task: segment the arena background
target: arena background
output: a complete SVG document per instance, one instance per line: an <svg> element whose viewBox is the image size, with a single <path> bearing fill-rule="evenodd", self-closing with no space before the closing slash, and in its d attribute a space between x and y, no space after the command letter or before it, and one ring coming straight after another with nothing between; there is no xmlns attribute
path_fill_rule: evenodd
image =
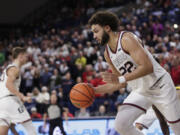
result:
<svg viewBox="0 0 180 135"><path fill-rule="evenodd" d="M66 108L66 112L69 117L68 124L64 122L65 129L69 135L118 135L113 129L113 121L119 106L128 95L132 88L127 88L123 90L118 90L112 94L97 95L93 105L85 110L80 110L74 107L69 100L69 92L73 85L80 82L90 83L95 86L104 84L99 73L103 71L110 70L103 57L104 47L97 44L93 37L87 22L91 15L97 11L104 10L111 11L117 14L120 19L119 31L126 30L133 32L143 40L143 42L149 49L153 55L158 61L170 74L176 86L180 86L180 1L178 0L92 0L27 0L25 1L21 0L5 1L0 1L0 75L3 70L12 60L11 51L13 47L18 46L27 47L30 61L22 68L22 81L20 91L26 95L32 97L32 102L24 103L31 116L39 134L46 134L49 128L43 130L43 122L42 117L44 113L44 108L49 104L50 94L57 94L59 104ZM156 121L149 130L143 132L149 135L162 134L159 127L158 121ZM26 134L22 127L18 125L17 129L20 135Z"/></svg>

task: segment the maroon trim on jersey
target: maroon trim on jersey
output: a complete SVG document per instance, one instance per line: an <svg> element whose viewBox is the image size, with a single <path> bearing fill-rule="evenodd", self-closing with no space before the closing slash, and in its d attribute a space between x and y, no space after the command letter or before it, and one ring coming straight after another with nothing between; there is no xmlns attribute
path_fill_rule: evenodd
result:
<svg viewBox="0 0 180 135"><path fill-rule="evenodd" d="M129 105L137 108L145 112L146 114L146 109L142 108L142 107L135 104L129 103L124 103L121 105Z"/></svg>
<svg viewBox="0 0 180 135"><path fill-rule="evenodd" d="M173 124L180 122L180 119L179 119L175 121L169 121L167 120L168 123Z"/></svg>
<svg viewBox="0 0 180 135"><path fill-rule="evenodd" d="M122 45L121 40L123 36L124 33L126 33L126 31L124 31L121 36L120 43L121 43L121 47L124 52L129 55L129 54L130 53L125 50L124 49Z"/></svg>
<svg viewBox="0 0 180 135"><path fill-rule="evenodd" d="M10 125L7 121L6 119L0 118L2 120L8 125L9 128L10 126Z"/></svg>
<svg viewBox="0 0 180 135"><path fill-rule="evenodd" d="M111 62L113 64L111 60L108 48L107 44L106 47L106 51Z"/></svg>
<svg viewBox="0 0 180 135"><path fill-rule="evenodd" d="M33 120L31 118L22 122L17 123L20 124Z"/></svg>
<svg viewBox="0 0 180 135"><path fill-rule="evenodd" d="M120 33L122 32L119 32L118 38L116 46L115 52L109 47L112 53L116 53L117 51L119 41Z"/></svg>
<svg viewBox="0 0 180 135"><path fill-rule="evenodd" d="M148 127L141 123L137 122L135 123L137 124L141 124L144 128L148 129Z"/></svg>

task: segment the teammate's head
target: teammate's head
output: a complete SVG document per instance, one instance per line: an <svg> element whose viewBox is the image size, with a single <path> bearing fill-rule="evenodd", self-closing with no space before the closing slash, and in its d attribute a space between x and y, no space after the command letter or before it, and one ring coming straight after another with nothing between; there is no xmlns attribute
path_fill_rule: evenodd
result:
<svg viewBox="0 0 180 135"><path fill-rule="evenodd" d="M28 56L26 52L26 49L21 47L16 47L14 48L13 48L12 52L12 56L14 60L17 59L19 60L21 64L25 64L27 62L28 58Z"/></svg>
<svg viewBox="0 0 180 135"><path fill-rule="evenodd" d="M94 35L94 37L100 44L105 45L109 40L109 32L113 32L112 31L116 32L118 30L119 20L117 16L113 13L105 11L101 11L97 12L90 18L88 23L90 24L92 31Z"/></svg>

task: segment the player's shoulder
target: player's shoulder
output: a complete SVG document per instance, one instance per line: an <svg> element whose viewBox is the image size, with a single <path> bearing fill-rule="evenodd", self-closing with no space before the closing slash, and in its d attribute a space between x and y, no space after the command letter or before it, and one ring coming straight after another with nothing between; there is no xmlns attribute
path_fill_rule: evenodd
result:
<svg viewBox="0 0 180 135"><path fill-rule="evenodd" d="M132 39L135 37L135 34L131 33L133 32L128 31L124 31L122 37L121 36L121 41L124 41Z"/></svg>
<svg viewBox="0 0 180 135"><path fill-rule="evenodd" d="M6 70L7 73L12 72L10 73L19 74L20 69L18 67L14 66L9 66Z"/></svg>

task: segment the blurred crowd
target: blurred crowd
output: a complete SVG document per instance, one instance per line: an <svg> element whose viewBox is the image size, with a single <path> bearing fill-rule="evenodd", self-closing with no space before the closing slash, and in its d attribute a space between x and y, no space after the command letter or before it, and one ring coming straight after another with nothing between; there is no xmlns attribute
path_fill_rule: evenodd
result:
<svg viewBox="0 0 180 135"><path fill-rule="evenodd" d="M89 18L92 14L104 6L109 8L108 0L99 0L99 6L87 5L86 14L84 14L82 7L74 8L73 13L78 13L78 25L73 27L64 21L64 28L60 24L59 20L62 20L61 15L68 17L73 20L75 16L66 14L71 10L68 6L62 9L63 15L57 13L57 15L50 18L36 26L28 33L24 33L19 28L17 33L9 36L9 38L0 41L0 75L3 69L12 61L11 51L14 46L23 46L27 47L27 51L29 54L29 61L22 69L22 81L20 91L26 95L32 97L32 101L25 104L32 117L41 119L46 107L49 103L51 94L57 95L59 105L67 108L65 110L69 117L79 117L102 116L111 116L115 115L119 107L119 106L128 95L132 88L125 87L127 88L119 90L115 92L102 95L97 95L93 105L88 108L79 110L72 105L69 99L69 93L73 85L80 82L91 83L94 87L104 84L100 75L100 72L110 70L103 57L104 47L97 44L97 43L93 38L92 32L87 24L87 20L84 20L83 17ZM154 0L150 1L140 0L135 0L134 4L136 8L132 8L130 11L122 12L116 12L120 19L119 31L126 30L132 32L141 38L143 42L149 49L153 55L157 60L171 75L175 85L180 85L180 6L180 2L177 0ZM112 6L117 6L118 0L111 1Z"/></svg>

